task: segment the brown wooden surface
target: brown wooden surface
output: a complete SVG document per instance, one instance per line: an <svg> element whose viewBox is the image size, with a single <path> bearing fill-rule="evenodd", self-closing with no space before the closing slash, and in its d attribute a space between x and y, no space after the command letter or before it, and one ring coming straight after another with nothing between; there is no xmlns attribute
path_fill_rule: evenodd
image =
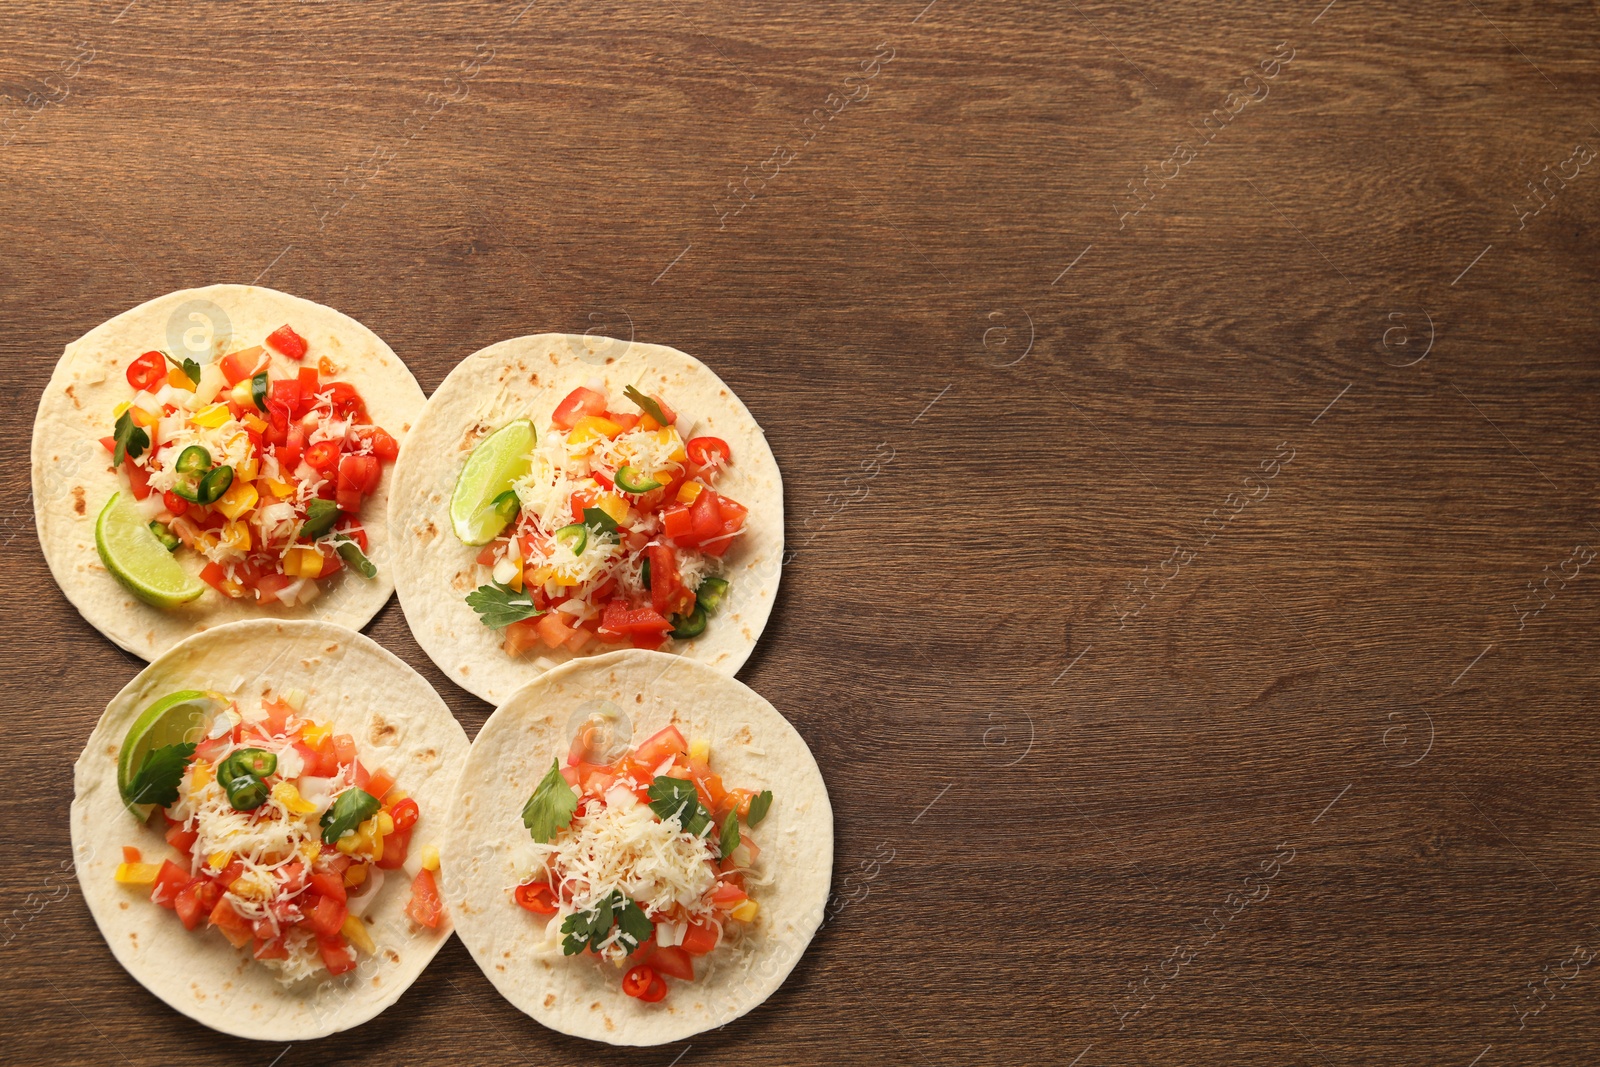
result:
<svg viewBox="0 0 1600 1067"><path fill-rule="evenodd" d="M1594 6L1501 0L1210 4L734 3L206 5L119 0L0 8L0 367L4 566L0 635L10 707L0 745L2 1062L21 1064L600 1063L1525 1064L1592 1062L1600 1042L1595 574L1596 268L1600 139ZM741 676L794 721L822 763L838 817L834 915L781 992L741 1021L682 1046L618 1051L553 1035L505 1005L453 941L393 1011L341 1038L286 1050L222 1038L166 1009L113 963L66 868L72 761L104 704L139 666L85 625L53 586L33 537L26 462L34 406L63 344L115 313L177 287L254 279L346 310L387 338L429 390L471 350L527 331L592 330L681 346L722 373L764 424L786 477L790 563L767 635ZM427 675L473 732L490 710L431 667L392 601L368 631ZM814 136L803 117L861 88ZM1540 212L1528 185L1560 171Z"/></svg>

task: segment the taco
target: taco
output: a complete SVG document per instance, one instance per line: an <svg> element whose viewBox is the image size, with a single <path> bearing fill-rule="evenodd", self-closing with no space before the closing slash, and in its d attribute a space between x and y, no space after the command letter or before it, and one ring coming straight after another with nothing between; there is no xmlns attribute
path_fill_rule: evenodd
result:
<svg viewBox="0 0 1600 1067"><path fill-rule="evenodd" d="M319 619L359 629L385 604L393 587L384 522L391 464L425 397L412 375L383 341L358 322L332 309L273 290L239 285L216 285L168 294L121 314L67 346L40 400L32 444L33 500L40 543L56 581L84 618L120 646L148 660L194 632L229 621L266 616Z"/></svg>
<svg viewBox="0 0 1600 1067"><path fill-rule="evenodd" d="M425 680L368 638L344 628L319 622L255 620L212 628L175 646L144 669L110 702L76 764L71 830L76 870L85 899L113 954L134 978L175 1009L218 1031L267 1042L301 1041L346 1029L376 1016L408 988L451 933L436 879L445 807L469 748L464 731Z"/></svg>
<svg viewBox="0 0 1600 1067"><path fill-rule="evenodd" d="M476 739L448 813L442 861L444 895L460 938L496 988L519 1009L553 1030L615 1045L649 1045L677 1041L736 1019L767 1000L797 963L822 920L833 859L832 813L824 781L804 740L772 706L749 688L696 661L643 650L625 650L560 665L524 688L492 714Z"/></svg>
<svg viewBox="0 0 1600 1067"><path fill-rule="evenodd" d="M408 623L423 649L459 685L496 704L543 671L567 660L628 647L658 649L695 659L731 676L746 661L766 622L777 590L783 542L782 485L775 459L755 418L725 384L702 363L675 349L585 336L546 334L511 339L481 350L459 364L429 399L400 452L389 516L397 585Z"/></svg>

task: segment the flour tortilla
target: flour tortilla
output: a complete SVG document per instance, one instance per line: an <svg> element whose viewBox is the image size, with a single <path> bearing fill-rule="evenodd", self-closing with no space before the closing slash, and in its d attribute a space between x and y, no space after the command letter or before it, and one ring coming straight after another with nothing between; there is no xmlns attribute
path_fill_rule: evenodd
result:
<svg viewBox="0 0 1600 1067"><path fill-rule="evenodd" d="M477 548L463 545L453 533L448 509L456 480L473 446L483 437L518 418L532 417L538 434L545 434L554 408L576 388L595 378L603 381L613 404L632 411L622 392L630 384L665 398L689 436L713 435L728 441L734 459L717 477L716 488L750 509L744 532L732 544L724 561L731 592L700 637L667 648L732 676L748 658L768 619L777 592L783 548L782 484L776 461L758 423L730 388L699 360L672 348L589 336L540 334L503 341L471 355L456 367L429 399L402 448L397 465L389 516L398 592L408 623L422 648L453 681L491 703L502 703L521 685L574 656L567 649L530 652L514 659L502 650L502 633L484 626L463 597L475 587ZM578 658L604 653L610 647L593 642Z"/></svg>
<svg viewBox="0 0 1600 1067"><path fill-rule="evenodd" d="M418 926L403 914L424 845L439 844L447 804L469 748L465 732L423 677L368 638L344 628L320 622L256 620L212 628L177 645L144 669L110 702L75 766L75 798L71 806L71 834L76 869L84 898L116 958L134 978L176 1010L215 1030L245 1038L275 1042L303 1041L344 1030L376 1017L410 986L451 933L449 912L436 931ZM122 805L117 783L117 759L126 731L145 708L169 693L187 689L215 690L245 703L299 688L307 693L305 715L354 736L363 765L388 770L421 808L404 869L389 871L367 916L378 952L338 979L322 975L285 988L268 968L205 927L188 932L174 913L150 902L148 889L113 882L123 845L139 847L146 863L176 857L158 816L143 826Z"/></svg>
<svg viewBox="0 0 1600 1067"><path fill-rule="evenodd" d="M445 897L462 941L496 988L515 1006L552 1030L618 1045L652 1045L680 1041L736 1019L765 1001L793 969L821 922L830 884L833 850L832 810L821 773L802 737L767 701L742 684L692 660L644 650L626 650L564 664L526 686L493 713L477 736L450 808L441 865ZM633 745L674 723L686 737L710 740L712 765L729 787L773 790L773 807L752 834L762 848L757 867L772 875L771 884L750 888L761 909L745 937L697 960L695 982L672 981L665 1001L650 1005L621 992L622 971L587 957L568 958L544 938L545 924L512 901L520 857L531 842L519 813L554 758L566 758L569 716L589 700L611 700L631 718Z"/></svg>
<svg viewBox="0 0 1600 1067"><path fill-rule="evenodd" d="M99 512L111 495L126 487L99 441L112 433L114 407L132 396L125 374L128 363L144 351L165 350L176 358L193 357L203 364L235 351L263 344L267 334L288 323L309 343L304 365L316 366L323 356L361 393L373 421L400 441L422 407L425 395L405 365L377 335L346 314L266 287L215 285L161 296L113 318L67 346L41 398L32 441L32 491L39 541L57 584L86 620L118 645L148 661L193 633L227 622L264 617L319 619L355 628L363 627L389 599L394 583L385 519L392 468L360 511L377 577L368 581L346 570L323 584L322 596L308 605L291 608L230 599L209 588L195 602L164 610L141 602L106 570L95 549L94 528ZM292 374L301 364L272 352L274 376ZM197 575L203 562L189 552L178 553L187 568ZM228 323L229 334L215 329Z"/></svg>

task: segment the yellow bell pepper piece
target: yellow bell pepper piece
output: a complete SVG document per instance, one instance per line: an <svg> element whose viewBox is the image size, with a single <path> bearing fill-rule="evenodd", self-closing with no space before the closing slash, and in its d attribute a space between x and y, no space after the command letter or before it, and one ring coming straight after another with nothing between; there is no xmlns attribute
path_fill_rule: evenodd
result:
<svg viewBox="0 0 1600 1067"><path fill-rule="evenodd" d="M421 865L423 869L434 871L439 870L439 852L436 845L430 844L422 849L420 856Z"/></svg>
<svg viewBox="0 0 1600 1067"><path fill-rule="evenodd" d="M622 427L607 419L597 416L583 416L577 421L567 438L570 445L594 440L601 437L611 438L623 433Z"/></svg>
<svg viewBox="0 0 1600 1067"><path fill-rule="evenodd" d="M180 367L170 367L168 371L167 384L177 390L194 391L197 383L191 381Z"/></svg>
<svg viewBox="0 0 1600 1067"><path fill-rule="evenodd" d="M264 432L269 428L269 424L253 413L246 413L242 420L248 428L259 434Z"/></svg>
<svg viewBox="0 0 1600 1067"><path fill-rule="evenodd" d="M227 404L213 404L192 415L189 421L198 427L213 428L219 427L228 421L231 416Z"/></svg>
<svg viewBox="0 0 1600 1067"><path fill-rule="evenodd" d="M387 810L380 810L374 817L379 835L386 836L393 833L395 828L392 816Z"/></svg>
<svg viewBox="0 0 1600 1067"><path fill-rule="evenodd" d="M757 902L752 899L746 899L730 911L730 917L738 921L747 923L754 920L759 910Z"/></svg>
<svg viewBox="0 0 1600 1067"><path fill-rule="evenodd" d="M692 762L705 763L709 761L710 746L708 738L692 738L689 744L689 757Z"/></svg>
<svg viewBox="0 0 1600 1067"><path fill-rule="evenodd" d="M704 488L698 481L687 481L680 486L676 494L677 501L686 504L692 504Z"/></svg>
<svg viewBox="0 0 1600 1067"><path fill-rule="evenodd" d="M630 508L627 502L619 495L612 493L602 493L597 499L595 505L619 524L624 525L628 524L630 517Z"/></svg>
<svg viewBox="0 0 1600 1067"><path fill-rule="evenodd" d="M148 428L157 424L160 419L159 413L152 413L140 407L135 406L130 408L131 418L135 425L144 428Z"/></svg>
<svg viewBox="0 0 1600 1067"><path fill-rule="evenodd" d="M286 574L298 577L316 578L322 570L323 562L321 554L314 548L303 546L296 546L290 549L284 560L284 570Z"/></svg>
<svg viewBox="0 0 1600 1067"><path fill-rule="evenodd" d="M259 500L259 493L249 480L241 480L241 476L235 478L228 489L216 503L216 507L230 520L236 520L255 507ZM248 539L248 530L245 537Z"/></svg>
<svg viewBox="0 0 1600 1067"><path fill-rule="evenodd" d="M196 760L192 766L190 784L190 795L197 798L205 788L215 780L215 774L212 766L207 760Z"/></svg>
<svg viewBox="0 0 1600 1067"><path fill-rule="evenodd" d="M274 479L267 478L258 483L258 488L264 485L267 491L273 496L280 499L286 498L294 494L295 488L291 484Z"/></svg>
<svg viewBox="0 0 1600 1067"><path fill-rule="evenodd" d="M241 552L248 552L252 546L252 539L247 523L235 520L225 523L222 532L222 543Z"/></svg>
<svg viewBox="0 0 1600 1067"><path fill-rule="evenodd" d="M330 724L314 723L304 730L303 737L307 745L313 748L319 747L323 740L331 736L332 728Z"/></svg>
<svg viewBox="0 0 1600 1067"><path fill-rule="evenodd" d="M211 551L215 549L219 543L218 539L214 534L204 531L196 535L195 549L203 554L209 555Z"/></svg>
<svg viewBox="0 0 1600 1067"><path fill-rule="evenodd" d="M555 569L549 565L543 565L533 568L528 576L528 585L541 586L550 580L555 574Z"/></svg>
<svg viewBox="0 0 1600 1067"><path fill-rule="evenodd" d="M289 811L296 814L306 814L316 810L316 806L302 798L297 789L292 783L280 781L272 787L271 795Z"/></svg>
<svg viewBox="0 0 1600 1067"><path fill-rule="evenodd" d="M656 435L658 442L664 446L672 446L672 451L669 457L671 461L680 463L687 460L687 453L683 442L674 427L666 427L659 430Z"/></svg>
<svg viewBox="0 0 1600 1067"><path fill-rule="evenodd" d="M253 456L235 465L235 476L232 484L249 483L255 481L259 473L259 463Z"/></svg>
<svg viewBox="0 0 1600 1067"><path fill-rule="evenodd" d="M353 864L345 870L343 878L344 884L348 887L358 886L366 880L368 872L367 866L363 864Z"/></svg>
<svg viewBox="0 0 1600 1067"><path fill-rule="evenodd" d="M158 864L144 863L120 863L115 870L114 879L116 883L134 885L151 885L156 881L160 868Z"/></svg>
<svg viewBox="0 0 1600 1067"><path fill-rule="evenodd" d="M340 931L351 944L364 954L369 955L375 954L376 948L364 923L360 918L354 915L347 915Z"/></svg>
<svg viewBox="0 0 1600 1067"><path fill-rule="evenodd" d="M118 418L132 406L130 401L124 401L115 406L113 412L114 418Z"/></svg>
<svg viewBox="0 0 1600 1067"><path fill-rule="evenodd" d="M228 850L223 850L214 853L209 856L207 861L209 866L214 870L219 871L226 867L233 857L233 853Z"/></svg>

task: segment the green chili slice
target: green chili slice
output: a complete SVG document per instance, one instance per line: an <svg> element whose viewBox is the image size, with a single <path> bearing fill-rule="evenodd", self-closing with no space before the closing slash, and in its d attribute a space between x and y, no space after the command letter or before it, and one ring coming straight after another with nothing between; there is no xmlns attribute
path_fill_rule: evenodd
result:
<svg viewBox="0 0 1600 1067"><path fill-rule="evenodd" d="M266 412L266 402L268 391L268 374L264 371L253 376L251 380L251 391L252 399L256 407L262 412Z"/></svg>
<svg viewBox="0 0 1600 1067"><path fill-rule="evenodd" d="M645 558L641 567L641 584L647 590L651 590L651 563L649 558Z"/></svg>
<svg viewBox="0 0 1600 1067"><path fill-rule="evenodd" d="M574 556L581 555L586 547L588 538L587 527L584 523L573 523L559 529L554 535L556 541L567 546Z"/></svg>
<svg viewBox="0 0 1600 1067"><path fill-rule="evenodd" d="M233 778L218 777L229 799L230 806L239 811L251 811L261 806L266 800L270 792L262 780L250 774L246 773Z"/></svg>
<svg viewBox="0 0 1600 1067"><path fill-rule="evenodd" d="M656 401L630 384L624 391L625 395L663 427L669 424L662 409Z"/></svg>
<svg viewBox="0 0 1600 1067"><path fill-rule="evenodd" d="M358 544L353 541L347 541L339 544L337 550L341 558L354 570L364 578L371 579L377 576L377 569L364 554Z"/></svg>
<svg viewBox="0 0 1600 1067"><path fill-rule="evenodd" d="M491 504L492 511L506 523L511 522L520 508L520 502L515 490L506 490L494 498Z"/></svg>
<svg viewBox="0 0 1600 1067"><path fill-rule="evenodd" d="M165 548L170 552L175 552L180 543L180 539L176 536L164 525L158 521L152 521L148 524L151 531Z"/></svg>
<svg viewBox="0 0 1600 1067"><path fill-rule="evenodd" d="M219 777L234 778L241 774L249 774L263 779L275 772L277 765L277 756L273 753L257 748L244 748L235 751L226 758L218 769Z"/></svg>
<svg viewBox="0 0 1600 1067"><path fill-rule="evenodd" d="M696 591L697 607L707 615L713 615L723 602L729 592L730 584L727 580L717 577L706 577L700 584Z"/></svg>
<svg viewBox="0 0 1600 1067"><path fill-rule="evenodd" d="M672 637L682 639L697 637L705 631L707 623L706 611L697 604L693 611L687 615L676 615L672 616L675 625L671 633Z"/></svg>
<svg viewBox="0 0 1600 1067"><path fill-rule="evenodd" d="M173 469L180 475L200 475L210 470L212 466L212 459L208 450L202 446L192 445L185 448L180 454Z"/></svg>
<svg viewBox="0 0 1600 1067"><path fill-rule="evenodd" d="M199 503L208 505L216 502L227 492L233 482L234 472L231 466L224 465L210 470L200 481L194 499Z"/></svg>
<svg viewBox="0 0 1600 1067"><path fill-rule="evenodd" d="M662 483L647 475L643 474L631 465L623 465L616 470L614 480L616 487L628 493L644 493L659 488Z"/></svg>

